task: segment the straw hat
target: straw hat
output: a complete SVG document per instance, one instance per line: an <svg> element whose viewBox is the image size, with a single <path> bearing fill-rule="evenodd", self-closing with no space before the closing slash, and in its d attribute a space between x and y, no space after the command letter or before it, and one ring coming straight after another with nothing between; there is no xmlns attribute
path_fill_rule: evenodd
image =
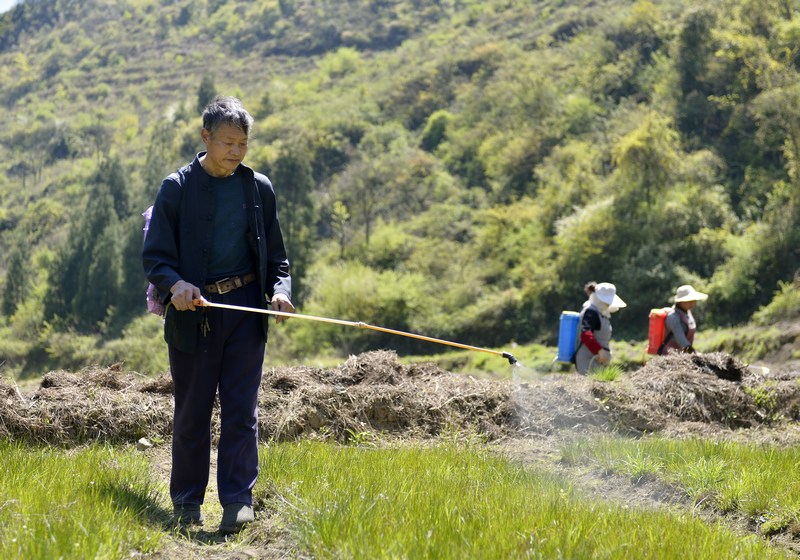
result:
<svg viewBox="0 0 800 560"><path fill-rule="evenodd" d="M703 301L709 298L707 294L697 291L690 285L683 285L677 288L674 298L675 303L693 301Z"/></svg>
<svg viewBox="0 0 800 560"><path fill-rule="evenodd" d="M596 284L594 293L599 300L611 307L620 308L626 307L627 305L616 293L616 288L614 284L605 282Z"/></svg>

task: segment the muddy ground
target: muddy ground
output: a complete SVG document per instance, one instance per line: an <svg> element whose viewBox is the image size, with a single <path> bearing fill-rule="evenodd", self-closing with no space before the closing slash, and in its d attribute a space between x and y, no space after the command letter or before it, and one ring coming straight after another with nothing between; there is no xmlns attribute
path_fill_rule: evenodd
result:
<svg viewBox="0 0 800 560"><path fill-rule="evenodd" d="M353 356L335 368L289 367L265 369L259 411L260 437L266 442L311 437L347 442L368 437L372 441L423 440L456 434L481 441L514 460L562 472L591 493L647 507L693 507L679 491L655 482L640 483L563 464L557 452L561 443L576 435L611 432L635 438L649 432L677 438L699 436L722 440L753 441L792 446L800 442L797 420L800 416L800 362L785 362L782 366L753 367L723 353L658 357L613 383L562 373L540 374L520 368L512 377L521 382L488 380L450 373L432 364L402 365L393 352L379 351ZM76 373L61 371L48 372L34 392L21 391L12 381L0 378L0 436L69 446L97 440L132 445L143 437L158 444L141 452L151 455L157 478L168 481L172 402L170 377L148 378L125 371L120 365L109 368L90 368ZM289 536L264 514L231 545L215 533L213 510L202 529L171 539L161 557L210 558L297 558ZM757 521L731 518L723 520L737 531L759 533ZM799 551L797 536L788 533L770 537L780 546ZM695 511L713 520L715 512ZM214 501L212 487L206 503Z"/></svg>

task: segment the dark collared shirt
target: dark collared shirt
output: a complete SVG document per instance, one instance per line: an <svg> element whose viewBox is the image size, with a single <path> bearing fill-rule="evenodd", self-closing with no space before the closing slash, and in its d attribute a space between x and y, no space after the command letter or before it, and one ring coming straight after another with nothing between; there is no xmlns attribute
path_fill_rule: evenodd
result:
<svg viewBox="0 0 800 560"><path fill-rule="evenodd" d="M171 287L180 279L202 288L207 283L213 243L213 226L216 209L211 177L201 166L199 159L205 153L200 153L191 163L164 179L157 195L142 254L144 270L148 280L155 285L165 304L169 301ZM261 289L265 296L264 307L274 294L281 293L291 299L291 280L288 260L278 218L274 189L268 178L241 164L236 173L241 174L247 223L246 240L251 251ZM165 341L183 352L194 352L199 323L202 319L202 311L177 311L169 305L165 318ZM264 331L266 336L267 318L264 314Z"/></svg>

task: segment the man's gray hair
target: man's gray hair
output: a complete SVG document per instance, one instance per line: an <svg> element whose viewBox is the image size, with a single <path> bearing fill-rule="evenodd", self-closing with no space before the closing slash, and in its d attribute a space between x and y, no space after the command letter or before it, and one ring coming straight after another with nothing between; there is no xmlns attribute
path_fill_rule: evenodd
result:
<svg viewBox="0 0 800 560"><path fill-rule="evenodd" d="M230 96L218 96L206 106L203 112L203 128L213 135L218 128L223 124L229 124L240 128L243 132L249 136L250 130L254 120L250 114L245 110L241 102L238 98Z"/></svg>

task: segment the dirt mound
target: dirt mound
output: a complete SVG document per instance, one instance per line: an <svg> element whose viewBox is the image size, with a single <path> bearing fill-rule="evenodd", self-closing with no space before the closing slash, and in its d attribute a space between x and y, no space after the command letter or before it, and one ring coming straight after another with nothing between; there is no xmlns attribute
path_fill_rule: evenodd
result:
<svg viewBox="0 0 800 560"><path fill-rule="evenodd" d="M393 352L377 351L350 357L347 361L332 369L320 369L304 367L271 369L265 372L260 401L260 427L262 432L280 440L321 432L344 441L365 432L380 432L393 435L422 436L436 435L447 429L470 430L495 436L503 431L514 414L510 385L451 374L432 364L402 365Z"/></svg>
<svg viewBox="0 0 800 560"><path fill-rule="evenodd" d="M171 429L171 398L140 391L141 378L129 373L122 373L120 365L107 368L89 368L77 374L63 371L48 372L44 377L38 389L30 396L25 396L6 380L0 380L0 436L54 443L73 443L94 440L117 442L135 441L141 437L167 434Z"/></svg>
<svg viewBox="0 0 800 560"><path fill-rule="evenodd" d="M632 373L619 383L597 384L592 389L592 393L604 402L609 411L621 425L637 431L661 431L676 423L702 423L728 428L751 428L764 425L772 425L800 417L800 387L798 383L799 372L776 374L766 373L760 368L750 368L728 354L711 353L707 354L676 354L655 357L639 370Z"/></svg>
<svg viewBox="0 0 800 560"><path fill-rule="evenodd" d="M429 437L452 431L493 439L507 435L546 435L565 428L574 429L590 426L603 430L696 432L705 429L727 429L772 426L800 418L800 372L774 374L748 368L727 354L677 355L653 358L645 367L614 382L603 382L576 375L551 374L520 385L453 374L433 364L403 365L394 352L380 351L353 356L335 368L289 367L266 369L259 399L259 425L263 440L284 440L302 437L330 437L343 441L374 433L392 437ZM107 368L89 368L77 373L59 371L47 373L33 395L23 395L12 382L0 379L0 436L64 444L94 440L129 443L141 437L166 438L171 434L172 384L168 375L153 379L126 372L118 365Z"/></svg>

